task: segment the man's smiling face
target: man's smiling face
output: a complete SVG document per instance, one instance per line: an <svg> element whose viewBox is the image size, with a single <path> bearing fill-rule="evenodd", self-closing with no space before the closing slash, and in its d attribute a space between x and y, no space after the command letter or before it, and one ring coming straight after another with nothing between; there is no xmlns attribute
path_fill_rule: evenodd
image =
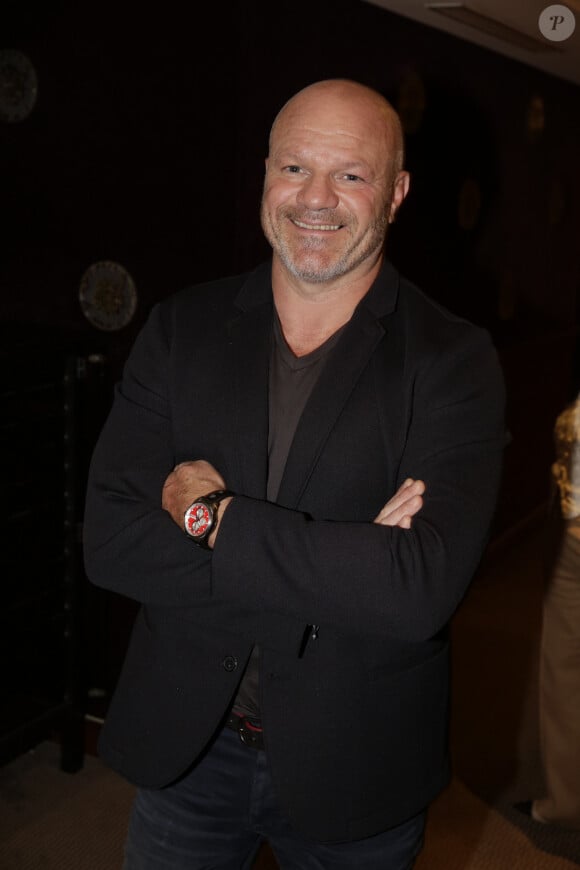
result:
<svg viewBox="0 0 580 870"><path fill-rule="evenodd" d="M319 284L333 281L366 268L381 257L388 224L406 192L398 191L397 176L406 174L396 172L395 139L388 114L382 104L362 90L339 82L324 88L313 88L304 90L282 110L273 127L262 202L262 225L266 236L283 268L301 282Z"/></svg>

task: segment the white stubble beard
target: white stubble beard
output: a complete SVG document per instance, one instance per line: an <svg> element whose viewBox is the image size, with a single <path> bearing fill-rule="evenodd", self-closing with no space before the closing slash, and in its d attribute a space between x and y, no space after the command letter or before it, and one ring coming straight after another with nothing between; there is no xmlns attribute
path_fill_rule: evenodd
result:
<svg viewBox="0 0 580 870"><path fill-rule="evenodd" d="M319 257L307 258L303 266L298 263L285 234L280 229L286 222L297 219L307 223L322 223L330 225L341 225L343 231L349 232L352 239L357 225L350 217L346 220L331 212L321 221L319 212L315 221L309 220L303 211L287 207L276 212L277 224L272 222L262 200L261 217L263 231L274 251L288 272L299 280L309 283L320 284L332 281L342 277L353 270L383 246L388 228L387 208L383 209L380 214L370 226L364 236L348 247L332 262L322 266ZM313 236L302 241L302 250L322 250L325 243L323 238Z"/></svg>

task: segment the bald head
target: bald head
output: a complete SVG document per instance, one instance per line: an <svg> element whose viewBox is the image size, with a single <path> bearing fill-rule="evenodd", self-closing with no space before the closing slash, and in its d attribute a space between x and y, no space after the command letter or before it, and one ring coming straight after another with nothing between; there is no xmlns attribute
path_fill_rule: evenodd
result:
<svg viewBox="0 0 580 870"><path fill-rule="evenodd" d="M345 124L360 122L361 126L380 143L384 142L389 161L388 174L391 178L403 169L404 161L404 139L401 123L398 115L390 103L377 91L360 83L346 79L331 79L320 81L306 87L289 99L276 116L270 132L269 145L270 155L275 148L277 134L281 127L303 123L308 116L321 119L325 116L339 133Z"/></svg>

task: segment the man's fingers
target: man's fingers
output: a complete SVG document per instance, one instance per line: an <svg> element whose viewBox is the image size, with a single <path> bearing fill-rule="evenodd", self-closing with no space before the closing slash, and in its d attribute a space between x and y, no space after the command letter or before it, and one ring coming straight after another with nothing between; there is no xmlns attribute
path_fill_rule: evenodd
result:
<svg viewBox="0 0 580 870"><path fill-rule="evenodd" d="M419 495L414 495L396 507L390 506L382 510L375 520L377 523L391 526L400 525L404 517L410 519L420 511L423 505L423 498Z"/></svg>
<svg viewBox="0 0 580 870"><path fill-rule="evenodd" d="M417 495L423 495L425 491L425 483L421 480L407 479L401 486L394 495L386 504L382 510L388 509L390 507L395 508L402 504L407 500Z"/></svg>
<svg viewBox="0 0 580 870"><path fill-rule="evenodd" d="M381 522L397 514L397 521L406 513L413 514L422 507L422 501L416 502L417 497L421 497L425 491L425 486L424 481L408 479L402 485L397 492L384 506L379 513L375 521ZM412 506L408 511L406 506L411 504Z"/></svg>
<svg viewBox="0 0 580 870"><path fill-rule="evenodd" d="M423 505L423 495L425 491L424 481L407 478L392 498L382 508L375 520L376 523L391 526L398 526L402 528L410 528L412 519L421 509Z"/></svg>

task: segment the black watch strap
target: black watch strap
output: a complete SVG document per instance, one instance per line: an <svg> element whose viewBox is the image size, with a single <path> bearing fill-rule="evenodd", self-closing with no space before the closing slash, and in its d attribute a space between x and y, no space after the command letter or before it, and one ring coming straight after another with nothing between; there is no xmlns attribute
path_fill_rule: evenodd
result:
<svg viewBox="0 0 580 870"><path fill-rule="evenodd" d="M222 490L217 490L210 493L202 497L213 503L216 508L221 501L226 498L234 495L234 492L226 489Z"/></svg>

